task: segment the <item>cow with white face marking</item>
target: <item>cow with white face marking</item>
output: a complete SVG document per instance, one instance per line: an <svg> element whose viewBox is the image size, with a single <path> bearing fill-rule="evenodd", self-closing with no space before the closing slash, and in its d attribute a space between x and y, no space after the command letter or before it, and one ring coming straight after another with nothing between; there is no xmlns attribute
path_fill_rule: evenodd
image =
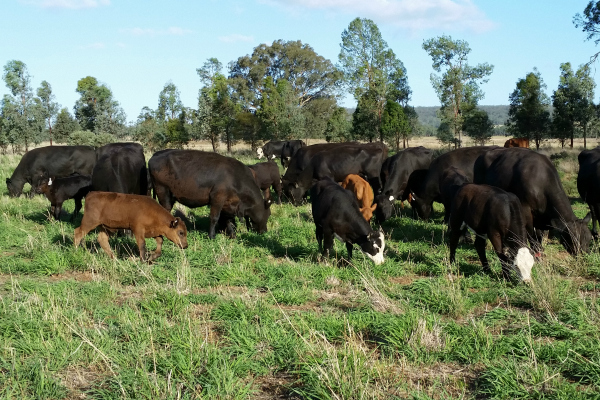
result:
<svg viewBox="0 0 600 400"><path fill-rule="evenodd" d="M349 259L352 258L353 245L358 244L362 252L377 265L384 263L384 255L385 243L383 231L374 231L360 213L358 203L352 192L344 189L330 178L325 178L316 183L311 190L312 212L316 228L316 235L320 250L326 258L333 246L334 237L346 244Z"/></svg>
<svg viewBox="0 0 600 400"><path fill-rule="evenodd" d="M514 274L520 280L526 282L531 281L531 272L534 262L533 254L527 246L527 234L520 202L516 195L492 186L467 183L458 189L452 203L449 222L450 246L450 261L454 263L456 251L460 237L467 228L476 234L475 247L485 272L490 270L485 251L487 239L489 239L502 264L503 276L508 279Z"/></svg>
<svg viewBox="0 0 600 400"><path fill-rule="evenodd" d="M266 157L267 161L272 160L276 158L281 157L283 147L287 141L270 141L264 145L260 148L257 149L257 155L258 159L262 159L262 157Z"/></svg>

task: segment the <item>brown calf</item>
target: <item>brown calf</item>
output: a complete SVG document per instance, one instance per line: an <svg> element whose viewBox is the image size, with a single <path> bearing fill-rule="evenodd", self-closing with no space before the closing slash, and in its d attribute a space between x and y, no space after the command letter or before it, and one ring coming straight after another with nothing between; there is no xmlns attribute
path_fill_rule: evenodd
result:
<svg viewBox="0 0 600 400"><path fill-rule="evenodd" d="M360 211L367 222L372 218L373 212L377 208L377 204L373 204L374 195L371 187L368 182L359 176L354 174L349 174L344 180L341 185L344 188L353 192L358 200Z"/></svg>
<svg viewBox="0 0 600 400"><path fill-rule="evenodd" d="M529 147L529 139L527 138L511 138L506 141L504 145L505 148L516 147L530 148Z"/></svg>
<svg viewBox="0 0 600 400"><path fill-rule="evenodd" d="M183 249L187 248L187 228L180 218L174 217L154 200L147 196L106 192L90 192L85 199L84 214L80 227L75 229L74 247L78 247L84 237L92 230L100 225L101 229L98 235L98 242L111 259L115 257L108 243L109 235L119 229L131 229L136 240L142 261L152 261L160 256L164 236ZM157 245L157 250L146 259L146 253L145 238L155 238Z"/></svg>

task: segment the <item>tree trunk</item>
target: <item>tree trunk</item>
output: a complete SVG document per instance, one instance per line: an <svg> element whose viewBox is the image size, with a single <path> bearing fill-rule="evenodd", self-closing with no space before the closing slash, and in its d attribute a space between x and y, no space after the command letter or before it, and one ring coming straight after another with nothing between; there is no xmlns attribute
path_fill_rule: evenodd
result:
<svg viewBox="0 0 600 400"><path fill-rule="evenodd" d="M570 140L570 148L573 148L574 133L572 132L571 131Z"/></svg>
<svg viewBox="0 0 600 400"><path fill-rule="evenodd" d="M584 124L583 132L584 142L584 149L588 148L586 146L587 129L587 124Z"/></svg>

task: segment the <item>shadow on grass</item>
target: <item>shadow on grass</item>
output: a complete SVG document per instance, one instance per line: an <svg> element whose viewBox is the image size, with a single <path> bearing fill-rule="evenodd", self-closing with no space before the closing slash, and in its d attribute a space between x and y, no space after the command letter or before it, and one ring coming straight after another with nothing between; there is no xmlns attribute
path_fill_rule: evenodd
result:
<svg viewBox="0 0 600 400"><path fill-rule="evenodd" d="M61 222L70 225L74 228L78 227L81 223L82 216L81 212L73 221L72 218L72 214L62 210L59 221L55 221L48 208L48 210L44 212L34 212L23 216L27 220L42 225L54 222Z"/></svg>
<svg viewBox="0 0 600 400"><path fill-rule="evenodd" d="M244 232L239 232L238 237L247 245L259 247L266 249L275 257L287 257L294 260L306 259L308 257L316 257L319 255L313 252L311 247L294 245L290 246L283 246L279 241L275 240L268 236Z"/></svg>

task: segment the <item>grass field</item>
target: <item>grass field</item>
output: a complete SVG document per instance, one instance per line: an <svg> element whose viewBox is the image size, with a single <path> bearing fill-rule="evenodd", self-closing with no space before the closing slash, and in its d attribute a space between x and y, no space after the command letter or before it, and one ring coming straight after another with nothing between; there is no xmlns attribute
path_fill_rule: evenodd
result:
<svg viewBox="0 0 600 400"><path fill-rule="evenodd" d="M82 217L71 223L65 213L59 223L50 218L48 201L42 197L9 199L4 182L18 164L19 156L0 156L0 399L110 399L114 398L165 399L582 399L600 398L600 257L597 243L591 253L573 259L552 238L547 241L543 260L535 266L532 286L503 282L499 262L487 246L495 275L484 274L472 245L459 246L456 265L449 265L442 208L437 204L432 222L414 221L409 207L383 225L386 235L386 262L376 267L357 250L351 264L340 262L347 252L336 240L334 256L323 260L318 252L310 206L273 205L266 235L249 232L240 223L237 239L229 240L219 233L214 241L208 239L208 209L177 208L187 219L189 248L182 251L166 240L161 257L150 265L138 261L134 239L124 236L110 240L118 259L110 261L97 243L95 233L85 237L85 248L73 249L73 231ZM576 192L577 152L553 155L576 214L582 218L588 211ZM257 162L245 153L237 156L248 164ZM66 202L65 209L71 214L74 201Z"/></svg>

